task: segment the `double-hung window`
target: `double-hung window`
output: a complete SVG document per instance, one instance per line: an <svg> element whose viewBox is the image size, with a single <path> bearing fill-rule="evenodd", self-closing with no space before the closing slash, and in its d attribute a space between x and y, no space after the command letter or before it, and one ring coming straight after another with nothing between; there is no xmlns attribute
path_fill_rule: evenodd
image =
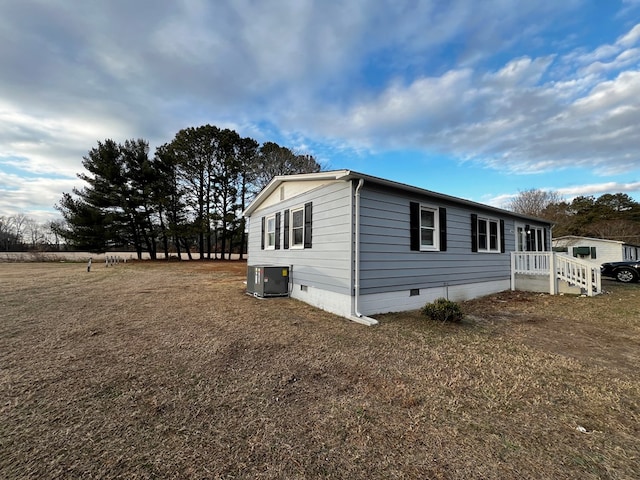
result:
<svg viewBox="0 0 640 480"><path fill-rule="evenodd" d="M275 215L267 217L266 221L265 236L265 245L266 249L275 249L276 241L276 216Z"/></svg>
<svg viewBox="0 0 640 480"><path fill-rule="evenodd" d="M441 206L437 207L429 204L422 204L418 202L410 202L409 206L410 234L410 249L413 251L447 251L447 233L446 229L447 221L447 212L446 208Z"/></svg>
<svg viewBox="0 0 640 480"><path fill-rule="evenodd" d="M308 202L302 206L290 209L284 210L284 249L308 249L312 247L312 203Z"/></svg>
<svg viewBox="0 0 640 480"><path fill-rule="evenodd" d="M261 249L276 250L280 249L281 225L281 213L279 211L273 215L262 217L261 224Z"/></svg>
<svg viewBox="0 0 640 480"><path fill-rule="evenodd" d="M304 248L304 208L300 208L294 209L291 210L291 240L290 244L291 248Z"/></svg>
<svg viewBox="0 0 640 480"><path fill-rule="evenodd" d="M439 219L437 208L430 207L422 205L420 208L420 250L439 250L439 227L438 223Z"/></svg>
<svg viewBox="0 0 640 480"><path fill-rule="evenodd" d="M503 243L504 229L503 224L500 220L472 215L472 251L494 253L499 253L503 251Z"/></svg>

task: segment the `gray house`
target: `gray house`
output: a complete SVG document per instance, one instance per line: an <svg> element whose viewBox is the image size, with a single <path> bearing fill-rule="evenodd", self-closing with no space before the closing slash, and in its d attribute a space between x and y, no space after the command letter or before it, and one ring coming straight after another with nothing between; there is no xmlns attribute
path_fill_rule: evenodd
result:
<svg viewBox="0 0 640 480"><path fill-rule="evenodd" d="M462 199L348 170L275 177L257 196L244 213L249 220L248 266L286 266L290 296L328 311L365 324L378 323L368 315L417 309L439 297L460 301L509 289L511 285L511 251L549 251L551 227L549 222Z"/></svg>

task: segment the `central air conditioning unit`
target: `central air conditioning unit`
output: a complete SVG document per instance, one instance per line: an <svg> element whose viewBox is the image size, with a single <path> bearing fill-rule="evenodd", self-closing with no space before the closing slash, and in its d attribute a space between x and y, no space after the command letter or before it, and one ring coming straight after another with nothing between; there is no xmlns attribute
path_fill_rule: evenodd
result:
<svg viewBox="0 0 640 480"><path fill-rule="evenodd" d="M247 277L247 293L260 298L273 297L283 297L289 295L289 266L284 266L255 265L257 266L248 266Z"/></svg>

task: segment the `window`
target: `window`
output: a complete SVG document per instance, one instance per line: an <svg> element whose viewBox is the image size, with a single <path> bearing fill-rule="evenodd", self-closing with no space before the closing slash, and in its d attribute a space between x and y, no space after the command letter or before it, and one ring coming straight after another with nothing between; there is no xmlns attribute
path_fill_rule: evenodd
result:
<svg viewBox="0 0 640 480"><path fill-rule="evenodd" d="M420 204L416 202L410 202L410 249L416 251L446 251L447 246L446 219L446 208Z"/></svg>
<svg viewBox="0 0 640 480"><path fill-rule="evenodd" d="M471 215L472 241L472 252L478 252L499 253L505 251L504 246L504 221L490 218L482 217L473 214Z"/></svg>
<svg viewBox="0 0 640 480"><path fill-rule="evenodd" d="M423 206L420 206L420 246L421 250L438 250L438 236L435 234L438 232L437 217L437 209Z"/></svg>
<svg viewBox="0 0 640 480"><path fill-rule="evenodd" d="M266 225L265 234L266 236L265 241L265 245L266 249L275 249L276 237L276 220L275 215L266 219Z"/></svg>
<svg viewBox="0 0 640 480"><path fill-rule="evenodd" d="M630 245L624 245L623 248L623 260L626 261L632 261L637 260L640 258L639 251L640 253L640 248L635 247Z"/></svg>
<svg viewBox="0 0 640 480"><path fill-rule="evenodd" d="M304 243L304 210L300 208L291 211L291 240L290 244L292 248L302 248Z"/></svg>
<svg viewBox="0 0 640 480"><path fill-rule="evenodd" d="M273 215L266 217L262 217L261 232L262 232L261 239L261 249L277 250L280 249L281 225L281 212L278 212Z"/></svg>
<svg viewBox="0 0 640 480"><path fill-rule="evenodd" d="M312 247L312 203L310 202L301 207L294 208L290 210L285 210L284 215L284 248L302 248L307 249Z"/></svg>

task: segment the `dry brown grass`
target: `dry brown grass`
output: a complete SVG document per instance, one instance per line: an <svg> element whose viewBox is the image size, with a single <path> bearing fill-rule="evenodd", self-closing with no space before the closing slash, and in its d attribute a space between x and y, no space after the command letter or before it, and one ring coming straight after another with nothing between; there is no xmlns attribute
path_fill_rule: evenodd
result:
<svg viewBox="0 0 640 480"><path fill-rule="evenodd" d="M98 265L88 274L83 264L0 264L0 478L375 478L467 479L542 478L625 479L640 478L640 378L636 372L640 353L640 286L607 285L609 293L592 299L507 292L464 304L468 316L462 325L444 325L422 320L417 313L384 315L378 328L363 327L289 299L258 300L243 294L244 264L219 262L178 264L138 263L108 269Z"/></svg>

